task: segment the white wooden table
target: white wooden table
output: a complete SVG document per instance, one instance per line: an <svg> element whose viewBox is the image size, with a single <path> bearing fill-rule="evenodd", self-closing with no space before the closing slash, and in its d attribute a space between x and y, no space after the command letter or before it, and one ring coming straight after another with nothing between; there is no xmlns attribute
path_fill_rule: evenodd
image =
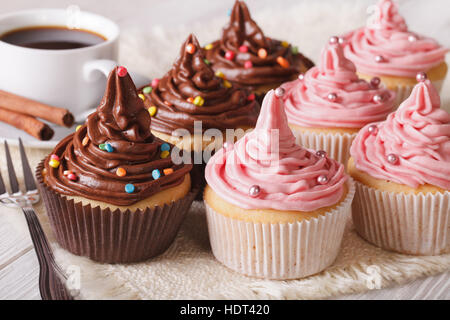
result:
<svg viewBox="0 0 450 320"><path fill-rule="evenodd" d="M30 0L16 0L0 3L0 14L16 10L28 9L38 7L55 7L64 8L70 5L75 4L86 10L104 15L114 20L122 27L133 25L138 25L143 28L148 28L157 23L168 28L181 22L188 23L197 20L206 14L210 17L217 15L223 15L232 5L234 1L219 1L197 0L185 1L167 0L163 1L151 0L133 0L124 2L105 0L90 1L86 0L41 0L37 2ZM0 207L0 299L40 299L38 287L38 278L39 268L38 263L29 234L17 234L2 217ZM428 1L410 0L401 2L403 12L406 17L411 28L418 31L426 29L428 35L435 37L443 44L450 48L450 39L448 35L448 25L450 25L450 11L448 5L448 0L432 0ZM436 276L420 279L404 285L355 295L336 297L338 299L450 299L450 271ZM246 0L253 11L268 5L287 6L302 0L270 1L266 0ZM434 19L425 19L421 19L422 12L433 12ZM335 5L338 1L320 0L329 2ZM375 1L363 0L370 4Z"/></svg>

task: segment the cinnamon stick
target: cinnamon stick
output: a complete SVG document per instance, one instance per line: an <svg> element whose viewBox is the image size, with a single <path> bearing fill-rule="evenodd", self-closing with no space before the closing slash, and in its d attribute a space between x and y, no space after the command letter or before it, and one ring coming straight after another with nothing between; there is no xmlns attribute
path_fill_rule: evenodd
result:
<svg viewBox="0 0 450 320"><path fill-rule="evenodd" d="M68 127L72 126L74 122L74 116L66 109L47 105L33 100L10 93L5 91L0 90L0 107L7 109L11 111L18 112L34 117L43 119L56 124Z"/></svg>
<svg viewBox="0 0 450 320"><path fill-rule="evenodd" d="M16 112L0 107L0 121L7 123L17 128L26 132L32 136L40 140L49 140L53 137L54 133L53 129L43 122L31 116L21 113Z"/></svg>

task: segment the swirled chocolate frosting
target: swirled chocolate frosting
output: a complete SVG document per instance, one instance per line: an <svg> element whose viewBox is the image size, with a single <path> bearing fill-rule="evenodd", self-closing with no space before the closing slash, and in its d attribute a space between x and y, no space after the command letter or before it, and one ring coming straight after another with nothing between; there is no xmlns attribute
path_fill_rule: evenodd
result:
<svg viewBox="0 0 450 320"><path fill-rule="evenodd" d="M207 46L206 56L211 62L214 70L220 70L225 75L226 79L243 86L251 87L262 85L278 85L283 82L291 80L301 72L304 72L314 66L313 62L298 52L297 48L284 41L277 40L266 37L254 20L253 22L246 4L242 1L236 1L231 13L229 24L223 29L222 38Z"/></svg>
<svg viewBox="0 0 450 320"><path fill-rule="evenodd" d="M142 101L139 97L132 79L123 67L113 69L109 76L104 96L96 111L88 117L86 123L74 133L62 140L55 148L53 152L45 161L46 179L47 185L60 194L78 196L122 206L130 205L161 191L178 185L182 183L186 174L192 169L192 165L174 165L170 156L163 157L161 147L172 147L151 134L150 128L151 118ZM51 162L52 158L56 160L57 164Z"/></svg>
<svg viewBox="0 0 450 320"><path fill-rule="evenodd" d="M144 89L139 90L145 97L144 102L147 108L153 108L154 113L151 124L152 130L171 135L174 130L181 128L194 132L194 121L202 121L202 131L213 128L223 131L228 128L249 128L255 125L259 112L259 105L247 90L237 88L227 81L216 75L206 59L204 50L200 46L196 37L191 34L182 46L179 57L169 72L156 84L154 82L150 94ZM148 86L148 90L152 87Z"/></svg>

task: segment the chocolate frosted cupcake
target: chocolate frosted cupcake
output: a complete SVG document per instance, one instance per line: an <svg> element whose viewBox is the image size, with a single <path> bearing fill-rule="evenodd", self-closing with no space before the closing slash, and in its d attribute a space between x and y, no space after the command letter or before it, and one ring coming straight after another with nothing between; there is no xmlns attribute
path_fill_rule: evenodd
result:
<svg viewBox="0 0 450 320"><path fill-rule="evenodd" d="M125 68L119 67L113 70L109 76L104 97L97 109L78 130L61 141L52 152L38 167L37 174L40 189L43 196L52 227L61 246L74 254L86 256L96 261L114 263L132 262L141 261L161 253L172 243L184 216L195 196L195 192L191 191L190 172L192 165L188 164L175 165L168 155L172 146L157 138L150 132L151 118L138 95L135 87Z"/></svg>
<svg viewBox="0 0 450 320"><path fill-rule="evenodd" d="M213 69L232 83L248 88L254 92L261 102L265 93L285 82L295 79L299 73L303 73L313 66L313 62L298 52L298 48L285 41L280 41L266 37L254 20L253 22L246 4L242 1L236 1L231 13L229 24L223 30L221 39L205 46L207 53L207 58L212 64Z"/></svg>
<svg viewBox="0 0 450 320"><path fill-rule="evenodd" d="M200 46L195 36L190 35L182 46L179 57L169 72L161 79L154 79L150 85L140 89L140 95L152 118L151 127L153 134L165 141L172 143L189 154L198 155L194 158L196 177L203 181L204 162L209 159L208 155L221 147L226 129L241 129L237 136L243 136L245 130L254 127L259 111L259 105L254 96L244 89L240 89L215 74L205 56L205 52ZM208 154L201 153L208 149Z"/></svg>

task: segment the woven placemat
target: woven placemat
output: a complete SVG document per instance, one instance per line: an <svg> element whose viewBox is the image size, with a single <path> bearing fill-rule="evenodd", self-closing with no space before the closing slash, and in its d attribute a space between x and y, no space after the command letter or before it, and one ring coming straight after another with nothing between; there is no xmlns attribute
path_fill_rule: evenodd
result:
<svg viewBox="0 0 450 320"><path fill-rule="evenodd" d="M356 234L350 220L345 232L341 252L333 265L321 273L301 280L279 281L268 281L246 277L229 270L215 260L210 250L204 208L202 203L195 201L173 245L163 255L144 263L129 265L104 265L95 263L86 258L77 257L61 249L53 242L56 258L60 265L72 274L79 275L81 280L78 298L85 299L272 299L322 299L340 294L355 293L407 282L420 277L450 270L450 254L431 257L416 257L384 251L367 243ZM302 52L316 61L323 43L333 34L340 34L365 23L366 3L359 4L355 1L340 2L340 6L329 6L329 1L307 1L283 12L263 11L253 15L266 34L297 44ZM178 53L180 45L190 32L194 32L203 44L219 37L221 28L226 22L227 18L225 13L223 18L168 30L156 26L151 30L128 29L123 31L120 50L121 62L129 68L159 78L170 67ZM19 232L28 232L24 219L17 210L8 209L3 212ZM45 212L41 203L37 208L42 223L50 240L54 241ZM49 150L28 150L30 161L35 166ZM443 101L445 108L449 109L450 88L448 79L443 88ZM17 149L12 147L13 157L18 160ZM1 149L0 160L4 164L3 153ZM4 178L7 172L2 172Z"/></svg>

